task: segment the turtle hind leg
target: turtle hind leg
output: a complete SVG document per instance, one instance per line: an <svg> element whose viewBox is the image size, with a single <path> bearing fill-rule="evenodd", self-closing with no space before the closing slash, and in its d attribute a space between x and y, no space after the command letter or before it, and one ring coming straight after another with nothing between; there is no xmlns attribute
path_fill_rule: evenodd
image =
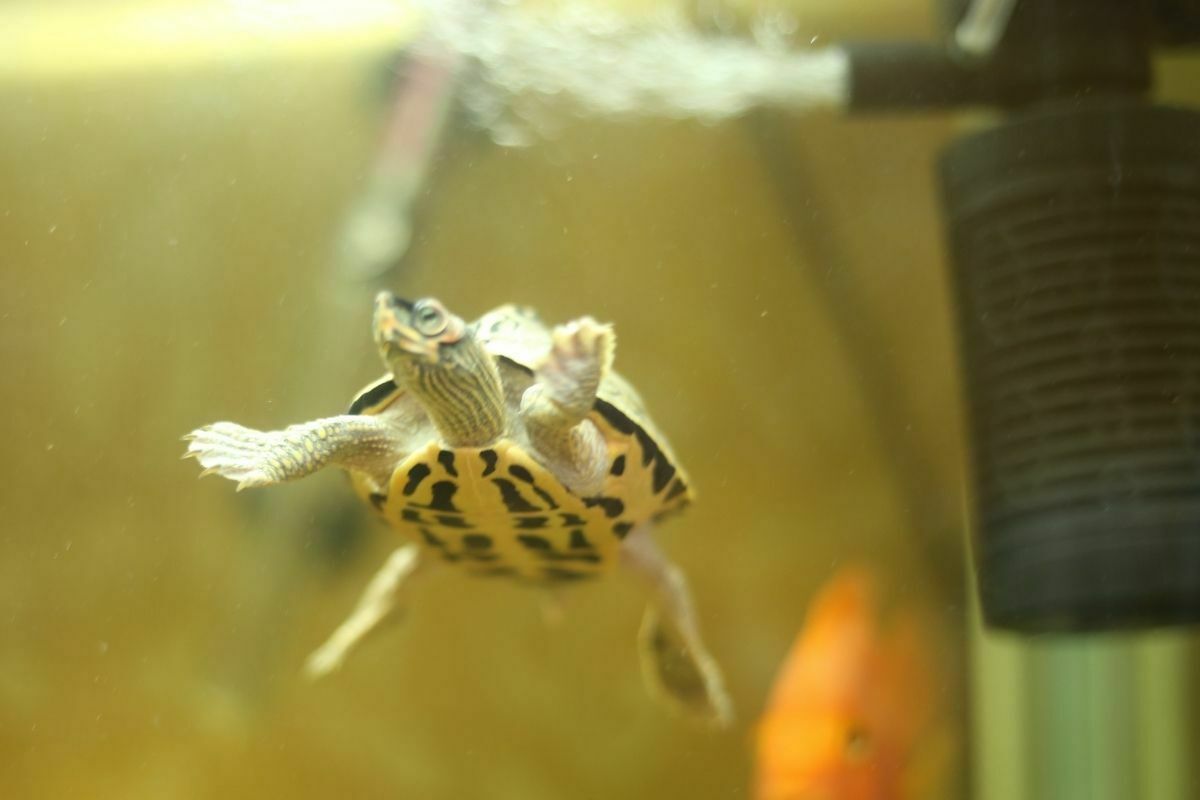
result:
<svg viewBox="0 0 1200 800"><path fill-rule="evenodd" d="M325 676L340 668L348 654L354 649L371 633L397 614L401 607L401 599L409 578L415 574L422 565L419 547L415 544L404 546L395 550L369 583L353 612L316 651L311 654L306 661L304 671L308 678L315 680Z"/></svg>
<svg viewBox="0 0 1200 800"><path fill-rule="evenodd" d="M581 494L592 494L599 490L607 465L606 447L601 434L586 418L593 408L600 383L611 366L615 344L615 336L610 325L601 325L588 316L554 328L551 349L535 372L536 382L522 395L520 416L534 446L568 473L561 476L571 490Z"/></svg>
<svg viewBox="0 0 1200 800"><path fill-rule="evenodd" d="M639 633L639 650L644 676L651 690L687 713L722 728L729 725L733 718L732 703L727 693L719 667L703 643L687 583L682 571L668 561L651 538L647 525L630 532L622 547L623 562L647 582L652 596Z"/></svg>
<svg viewBox="0 0 1200 800"><path fill-rule="evenodd" d="M385 473L398 458L399 442L395 431L381 420L368 416L344 415L290 426L282 431L258 431L230 422L220 422L200 428L183 437L190 442L184 457L196 458L205 469L203 475L218 474L238 482L238 489L270 485L304 477L331 463L375 473Z"/></svg>
<svg viewBox="0 0 1200 800"><path fill-rule="evenodd" d="M644 614L638 637L638 650L644 677L649 688L656 696L681 709L687 714L723 728L732 722L732 704L724 688L718 666L708 653L688 645L678 629L664 622L656 607L650 605Z"/></svg>

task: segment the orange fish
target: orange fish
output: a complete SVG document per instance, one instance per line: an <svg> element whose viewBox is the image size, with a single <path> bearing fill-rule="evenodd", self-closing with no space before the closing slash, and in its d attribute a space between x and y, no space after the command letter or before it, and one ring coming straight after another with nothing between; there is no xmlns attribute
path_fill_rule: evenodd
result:
<svg viewBox="0 0 1200 800"><path fill-rule="evenodd" d="M918 750L930 751L933 740L940 740L944 752L946 737L937 736L939 687L931 643L919 616L911 610L900 610L884 623L879 610L876 580L870 571L855 566L841 570L824 586L810 608L805 625L780 670L758 729L756 800L895 800L931 796L928 762ZM944 756L937 772L946 772ZM925 785L920 792L913 784Z"/></svg>

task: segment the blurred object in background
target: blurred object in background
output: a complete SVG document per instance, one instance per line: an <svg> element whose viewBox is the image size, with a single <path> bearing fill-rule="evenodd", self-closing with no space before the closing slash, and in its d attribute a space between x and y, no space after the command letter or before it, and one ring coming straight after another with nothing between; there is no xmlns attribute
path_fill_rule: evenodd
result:
<svg viewBox="0 0 1200 800"><path fill-rule="evenodd" d="M908 603L886 616L882 613L877 575L863 566L842 567L817 595L806 617L805 625L779 671L758 730L756 800L919 800L942 796L951 782L956 746L945 723L942 693L944 682L937 645L929 628L928 615Z"/></svg>
<svg viewBox="0 0 1200 800"><path fill-rule="evenodd" d="M362 192L353 204L338 243L336 257L339 271L345 279L353 281L379 278L398 265L408 252L414 232L417 207L425 193L425 184L452 109L457 69L461 59L457 54L418 44L403 53L398 63L389 63L388 113L378 151L366 177Z"/></svg>

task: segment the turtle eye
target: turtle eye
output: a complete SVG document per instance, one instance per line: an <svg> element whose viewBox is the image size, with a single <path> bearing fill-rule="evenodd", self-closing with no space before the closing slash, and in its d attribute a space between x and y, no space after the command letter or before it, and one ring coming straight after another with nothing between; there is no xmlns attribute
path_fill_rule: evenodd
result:
<svg viewBox="0 0 1200 800"><path fill-rule="evenodd" d="M445 331L448 321L445 313L436 305L422 301L413 308L413 324L417 331L423 335L429 337L438 335Z"/></svg>

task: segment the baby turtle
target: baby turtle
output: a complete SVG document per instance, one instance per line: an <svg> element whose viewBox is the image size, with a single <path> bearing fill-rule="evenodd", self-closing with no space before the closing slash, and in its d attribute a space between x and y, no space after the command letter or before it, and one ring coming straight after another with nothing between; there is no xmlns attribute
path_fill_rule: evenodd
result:
<svg viewBox="0 0 1200 800"><path fill-rule="evenodd" d="M688 711L724 726L732 713L718 667L703 644L684 577L649 537L654 523L691 501L688 479L632 387L611 369L615 340L612 328L585 317L550 331L527 309L503 305L469 326L433 298L410 302L383 291L375 300L374 339L390 374L360 391L346 414L264 432L223 421L192 431L187 452L211 472L236 481L239 489L298 479L332 464L348 471L359 496L412 541L395 552L371 582L354 612L308 661L309 674L320 675L335 669L354 645L398 608L407 579L428 563L451 563L477 577L503 577L552 586L595 578L621 564L643 578L651 596L638 641L649 685Z"/></svg>

